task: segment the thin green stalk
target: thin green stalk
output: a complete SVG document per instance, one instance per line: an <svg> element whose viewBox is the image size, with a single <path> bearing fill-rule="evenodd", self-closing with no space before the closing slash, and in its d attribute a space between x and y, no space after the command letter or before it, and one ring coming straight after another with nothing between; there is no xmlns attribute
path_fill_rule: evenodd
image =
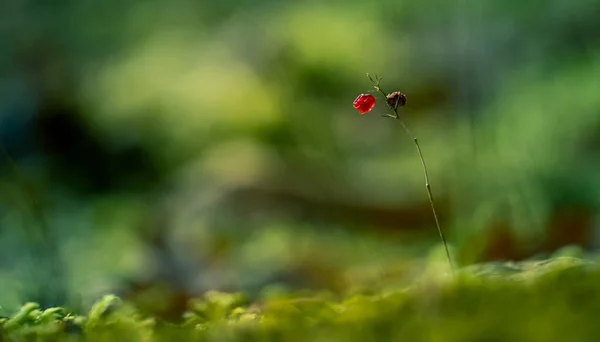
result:
<svg viewBox="0 0 600 342"><path fill-rule="evenodd" d="M430 204L441 241L442 241L445 251L452 273L455 274L455 269L444 234L441 228L435 206L430 184L428 172L421 148L416 137L412 133L404 122L400 118L398 113L399 97L396 97L396 102L392 105L387 100L387 93L382 90L380 86L380 82L382 78L376 76L376 81L367 73L368 78L374 83L374 88L383 95L389 108L393 111L394 115L388 114L383 114L383 116L398 120L408 135L413 141L417 150L423 169L425 180L425 184Z"/></svg>

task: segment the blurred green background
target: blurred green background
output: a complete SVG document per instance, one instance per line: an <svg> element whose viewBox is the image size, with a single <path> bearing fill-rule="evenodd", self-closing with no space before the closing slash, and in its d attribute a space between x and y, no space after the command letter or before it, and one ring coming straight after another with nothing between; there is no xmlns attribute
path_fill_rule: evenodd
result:
<svg viewBox="0 0 600 342"><path fill-rule="evenodd" d="M598 245L598 206L600 202L600 33L599 0L527 2L515 1L269 1L75 1L1 0L0 5L0 277L2 310L11 310L24 301L84 308L105 293L114 293L170 316L181 312L187 299L210 289L244 291L252 295L284 289L325 289L342 292L375 287L385 281L407 282L422 271L448 272L427 197L421 166L412 142L397 122L380 117L386 110L381 101L372 112L361 117L351 106L357 95L372 89L366 73L383 75L383 89L403 91L409 100L400 113L422 145L443 227L459 264L540 257L566 246L580 246L569 251L593 251Z"/></svg>

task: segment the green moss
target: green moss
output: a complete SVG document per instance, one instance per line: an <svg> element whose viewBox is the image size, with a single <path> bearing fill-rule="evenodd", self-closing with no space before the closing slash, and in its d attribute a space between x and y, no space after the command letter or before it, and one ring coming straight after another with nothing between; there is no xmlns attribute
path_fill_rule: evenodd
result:
<svg viewBox="0 0 600 342"><path fill-rule="evenodd" d="M63 341L312 341L576 341L591 341L600 335L600 325L595 324L600 308L600 272L592 262L570 257L558 257L548 260L517 263L493 263L471 266L461 270L456 277L432 277L420 279L410 288L369 295L353 295L338 297L319 294L301 297L289 296L270 297L251 303L240 293L207 292L203 297L189 303L190 310L176 323L169 323L142 316L134 307L109 294L97 302L85 316L79 316L60 308L41 309L36 303L26 303L14 316L0 320L2 341Z"/></svg>

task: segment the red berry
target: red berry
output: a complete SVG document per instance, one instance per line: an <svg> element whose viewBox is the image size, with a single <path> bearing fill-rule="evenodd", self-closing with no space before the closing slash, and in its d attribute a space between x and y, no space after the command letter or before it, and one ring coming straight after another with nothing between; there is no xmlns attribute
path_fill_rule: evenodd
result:
<svg viewBox="0 0 600 342"><path fill-rule="evenodd" d="M362 115L368 113L375 106L376 100L374 96L370 94L360 94L355 100L353 104L354 108L358 110L358 112Z"/></svg>

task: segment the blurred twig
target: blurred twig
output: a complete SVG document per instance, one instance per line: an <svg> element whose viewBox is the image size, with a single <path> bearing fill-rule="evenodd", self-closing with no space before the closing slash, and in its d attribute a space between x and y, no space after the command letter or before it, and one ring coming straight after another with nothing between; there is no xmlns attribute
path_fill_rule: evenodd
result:
<svg viewBox="0 0 600 342"><path fill-rule="evenodd" d="M66 298L66 290L64 282L65 279L64 266L60 257L59 252L58 243L55 236L50 227L45 216L43 208L33 187L27 180L17 163L6 150L2 144L0 144L0 154L6 159L17 179L17 182L22 188L29 200L33 214L40 227L39 231L43 241L44 241L51 269L51 277L55 284L60 284L54 290L54 296L42 295L42 293L49 292L46 281L39 282L38 289L40 297L40 304L43 306L50 306L63 305ZM51 303L43 303L45 299Z"/></svg>

